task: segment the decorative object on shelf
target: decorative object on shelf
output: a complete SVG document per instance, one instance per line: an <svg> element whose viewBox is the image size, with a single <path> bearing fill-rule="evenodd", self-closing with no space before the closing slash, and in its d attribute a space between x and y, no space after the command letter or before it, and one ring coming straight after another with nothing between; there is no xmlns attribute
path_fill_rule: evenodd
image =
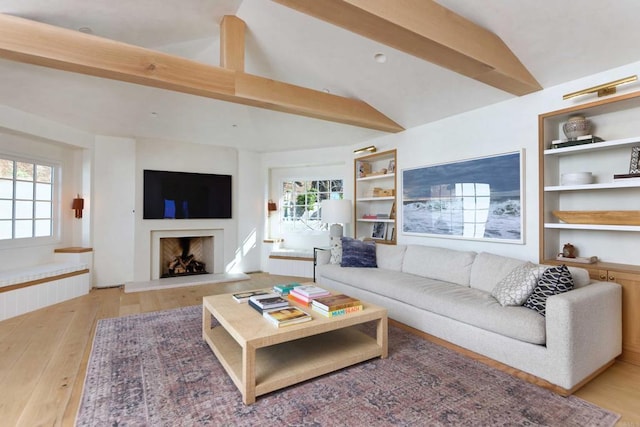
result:
<svg viewBox="0 0 640 427"><path fill-rule="evenodd" d="M386 224L383 222L376 222L373 224L371 237L372 239L381 240L385 238L386 228Z"/></svg>
<svg viewBox="0 0 640 427"><path fill-rule="evenodd" d="M76 198L73 199L72 204L72 208L75 212L75 218L82 218L83 213L82 213L84 206L84 199L80 197L79 193Z"/></svg>
<svg viewBox="0 0 640 427"><path fill-rule="evenodd" d="M388 173L395 173L395 160L391 159L393 160L390 160L387 169L388 169Z"/></svg>
<svg viewBox="0 0 640 427"><path fill-rule="evenodd" d="M552 214L565 223L574 224L588 224L611 225L640 225L640 210L601 211L564 211L554 210Z"/></svg>
<svg viewBox="0 0 640 427"><path fill-rule="evenodd" d="M561 176L561 185L581 185L590 184L594 182L594 178L591 172L575 172L573 173L563 173Z"/></svg>
<svg viewBox="0 0 640 427"><path fill-rule="evenodd" d="M371 153L375 153L376 151L376 147L372 145L370 146L369 146L357 149L352 152L355 154L359 154L367 152Z"/></svg>
<svg viewBox="0 0 640 427"><path fill-rule="evenodd" d="M267 209L269 213L272 212L277 211L277 207L276 203L271 200L269 200L267 204Z"/></svg>
<svg viewBox="0 0 640 427"><path fill-rule="evenodd" d="M562 251L559 255L560 257L560 255L566 258L576 258L577 252L577 248L570 243L568 243L563 246L563 250Z"/></svg>
<svg viewBox="0 0 640 427"><path fill-rule="evenodd" d="M639 164L640 150L640 146L633 146L631 152L630 166L629 170L629 174L640 174Z"/></svg>
<svg viewBox="0 0 640 427"><path fill-rule="evenodd" d="M563 124L563 131L568 139L571 140L577 139L579 137L584 136L589 134L591 129L591 122L583 116L571 116L568 121Z"/></svg>
<svg viewBox="0 0 640 427"><path fill-rule="evenodd" d="M389 216L390 219L395 219L396 217L396 202L394 201L391 208Z"/></svg>
<svg viewBox="0 0 640 427"><path fill-rule="evenodd" d="M358 178L363 178L371 174L372 168L371 170L371 165L369 162L359 161L357 163Z"/></svg>
<svg viewBox="0 0 640 427"><path fill-rule="evenodd" d="M617 86L633 82L637 80L637 75L631 76L613 81L585 89L570 93L563 96L563 100L566 100L575 97L592 93L597 93L598 97L615 94L617 90Z"/></svg>
<svg viewBox="0 0 640 427"><path fill-rule="evenodd" d="M373 192L373 196L376 197L387 197L394 196L394 189L383 189L378 187L374 187Z"/></svg>
<svg viewBox="0 0 640 427"><path fill-rule="evenodd" d="M469 239L480 239L510 243L523 243L523 213L520 208L524 182L523 174L524 149L521 151L456 162L402 170L402 232L408 234Z"/></svg>

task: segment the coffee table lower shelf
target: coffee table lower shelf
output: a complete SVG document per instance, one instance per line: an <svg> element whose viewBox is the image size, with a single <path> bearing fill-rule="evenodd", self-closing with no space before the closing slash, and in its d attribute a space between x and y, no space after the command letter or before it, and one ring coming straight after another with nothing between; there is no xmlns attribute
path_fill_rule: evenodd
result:
<svg viewBox="0 0 640 427"><path fill-rule="evenodd" d="M383 350L374 338L361 332L353 327L349 327L256 349L255 362L252 367L255 371L255 394L251 397L243 396L244 403L253 403L255 396L261 395L364 361L378 357L387 357ZM203 332L203 337L211 348L235 384L241 392L252 385L243 384L243 349L221 325Z"/></svg>

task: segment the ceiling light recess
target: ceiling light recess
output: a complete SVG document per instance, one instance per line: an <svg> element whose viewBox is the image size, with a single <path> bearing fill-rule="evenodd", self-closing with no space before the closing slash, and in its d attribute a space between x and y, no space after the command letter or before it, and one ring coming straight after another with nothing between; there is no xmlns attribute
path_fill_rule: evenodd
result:
<svg viewBox="0 0 640 427"><path fill-rule="evenodd" d="M563 100L565 100L576 97L592 93L597 93L599 97L610 95L616 93L617 89L617 86L633 82L637 80L637 75L635 75L624 78L585 89L570 93L563 96Z"/></svg>

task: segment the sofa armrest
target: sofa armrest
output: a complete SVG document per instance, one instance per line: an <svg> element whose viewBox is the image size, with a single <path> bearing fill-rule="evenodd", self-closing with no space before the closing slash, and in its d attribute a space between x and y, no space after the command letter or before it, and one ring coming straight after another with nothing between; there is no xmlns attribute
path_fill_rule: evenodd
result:
<svg viewBox="0 0 640 427"><path fill-rule="evenodd" d="M622 290L619 284L608 282L594 282L586 286L561 294L549 297L547 301L546 316L547 349L559 357L552 358L559 362L564 361L565 366L558 365L558 369L565 370L567 375L578 381L612 360L621 353L622 329L621 307L622 303Z"/></svg>

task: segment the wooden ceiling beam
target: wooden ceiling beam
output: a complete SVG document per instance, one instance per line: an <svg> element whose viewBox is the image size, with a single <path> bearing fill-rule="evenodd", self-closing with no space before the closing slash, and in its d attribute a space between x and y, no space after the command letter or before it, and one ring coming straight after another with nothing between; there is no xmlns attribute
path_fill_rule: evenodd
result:
<svg viewBox="0 0 640 427"><path fill-rule="evenodd" d="M220 26L220 66L224 68L231 69L237 71L244 72L245 58L245 33L246 25L244 21L232 15L225 15L222 20Z"/></svg>
<svg viewBox="0 0 640 427"><path fill-rule="evenodd" d="M513 53L498 36L431 0L273 0L278 3L325 21L471 78L518 96L534 92L543 89L540 85Z"/></svg>
<svg viewBox="0 0 640 427"><path fill-rule="evenodd" d="M393 133L399 132L405 129L369 105L359 100L346 98L267 79L231 69L216 67L168 54L8 15L0 14L0 58L83 74L175 91L225 101Z"/></svg>

